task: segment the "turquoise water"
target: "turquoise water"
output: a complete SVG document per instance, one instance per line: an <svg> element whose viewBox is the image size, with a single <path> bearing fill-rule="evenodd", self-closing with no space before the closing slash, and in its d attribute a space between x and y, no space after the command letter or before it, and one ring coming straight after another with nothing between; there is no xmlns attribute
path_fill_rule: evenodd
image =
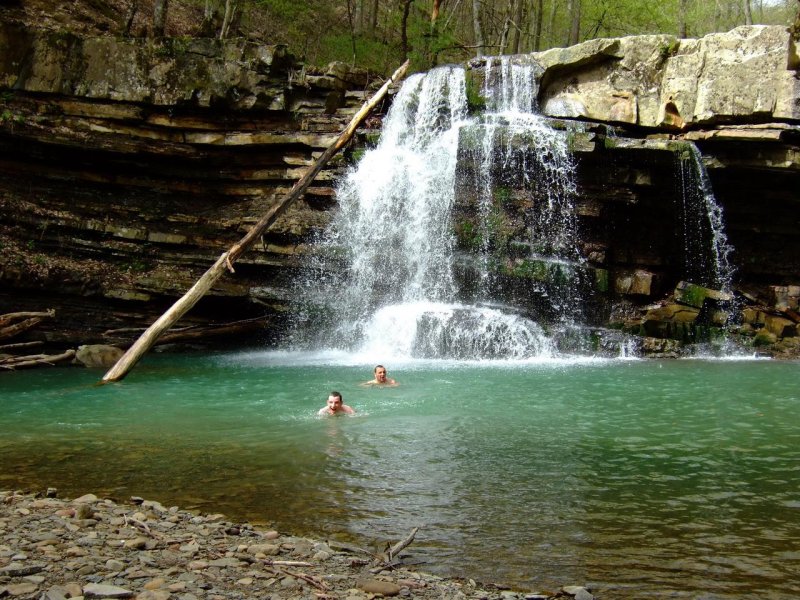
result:
<svg viewBox="0 0 800 600"><path fill-rule="evenodd" d="M64 497L92 491L124 500L131 494L276 527L283 531L357 542L368 548L404 537L415 526L422 527L409 551L425 571L552 591L563 584L589 584L602 598L790 598L800 596L800 364L765 361L558 361L494 364L419 361L386 365L401 386L377 389L358 386L371 376L371 365L353 364L345 357L255 352L212 356L148 356L122 383L95 387L103 372L64 368L0 374L0 489L57 487ZM335 388L358 413L355 417L319 418L315 414Z"/></svg>

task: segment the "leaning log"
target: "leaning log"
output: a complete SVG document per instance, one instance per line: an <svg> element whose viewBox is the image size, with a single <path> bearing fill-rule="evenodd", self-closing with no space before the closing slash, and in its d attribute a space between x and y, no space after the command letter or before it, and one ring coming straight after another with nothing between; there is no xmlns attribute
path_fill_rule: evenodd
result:
<svg viewBox="0 0 800 600"><path fill-rule="evenodd" d="M142 334L111 369L102 378L102 384L122 380L160 336L192 308L223 274L226 269L233 272L233 262L256 241L271 224L296 200L303 194L319 172L335 154L347 144L361 123L383 99L392 84L403 77L410 64L407 60L362 107L334 143L328 147L325 151L292 188L287 196L263 216L241 240L220 256L217 260L183 297L174 304Z"/></svg>

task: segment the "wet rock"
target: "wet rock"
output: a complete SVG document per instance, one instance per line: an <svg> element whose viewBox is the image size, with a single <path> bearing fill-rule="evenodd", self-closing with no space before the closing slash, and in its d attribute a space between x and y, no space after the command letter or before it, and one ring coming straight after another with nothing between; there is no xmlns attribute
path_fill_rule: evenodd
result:
<svg viewBox="0 0 800 600"><path fill-rule="evenodd" d="M91 345L83 345L79 346L76 352L75 359L78 362L89 368L108 368L113 366L121 357L125 353L119 348L113 346L97 344Z"/></svg>
<svg viewBox="0 0 800 600"><path fill-rule="evenodd" d="M563 592L571 596L577 600L594 600L594 596L585 587L581 586L564 586L562 589Z"/></svg>

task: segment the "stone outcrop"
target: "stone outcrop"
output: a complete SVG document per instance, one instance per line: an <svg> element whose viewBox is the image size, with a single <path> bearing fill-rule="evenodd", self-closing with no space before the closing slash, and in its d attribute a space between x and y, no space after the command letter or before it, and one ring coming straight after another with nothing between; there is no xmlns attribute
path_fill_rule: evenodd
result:
<svg viewBox="0 0 800 600"><path fill-rule="evenodd" d="M553 117L585 118L598 121L682 130L693 127L734 122L745 123L800 120L800 81L797 76L800 56L788 30L775 26L739 27L731 32L708 35L701 39L681 39L667 35L659 35L593 40L568 48L558 48L531 55L542 66L541 85L542 112Z"/></svg>
<svg viewBox="0 0 800 600"><path fill-rule="evenodd" d="M193 283L209 264L288 191L303 171L335 138L372 90L366 73L337 63L324 70L305 69L282 46L265 47L241 40L120 39L108 37L83 39L67 34L0 25L0 236L4 250L0 265L0 304L10 312L41 305L43 295L53 297L59 324L37 330L49 345L100 342L124 343L123 330L147 325ZM332 183L344 164L341 156L320 173L302 201L295 204L239 263L236 276L220 282L185 323L193 325L287 313L291 299L291 281L311 235L327 222L327 209L335 199Z"/></svg>
<svg viewBox="0 0 800 600"><path fill-rule="evenodd" d="M0 313L55 308L57 316L15 341L42 340L54 351L84 343L125 344L125 334L148 325L192 285L211 263L287 192L308 165L337 135L371 90L368 74L337 63L321 71L306 68L282 46L261 46L242 40L80 38L69 34L0 26ZM762 314L783 317L796 308L800 260L797 250L800 233L800 128L797 48L780 27L751 27L689 41L661 35L595 41L525 57L541 65L539 104L548 116L585 122L569 135L577 161L578 215L587 279L597 294L587 312L601 325L672 294L681 278L682 246L678 232L681 168L690 142L700 149L717 201L723 207L738 287L760 303ZM336 198L333 184L358 149L353 147L323 170L307 193L238 261L235 275L222 279L181 323L195 325L264 318L271 324L256 335L260 341L272 341L291 316L298 291L294 286L315 235L328 223ZM542 270L512 252L503 267L511 279ZM366 144L381 121L375 116L358 139ZM765 328L766 318L753 317L753 334ZM648 346L670 353L674 346L648 341ZM776 337L792 329L775 325Z"/></svg>

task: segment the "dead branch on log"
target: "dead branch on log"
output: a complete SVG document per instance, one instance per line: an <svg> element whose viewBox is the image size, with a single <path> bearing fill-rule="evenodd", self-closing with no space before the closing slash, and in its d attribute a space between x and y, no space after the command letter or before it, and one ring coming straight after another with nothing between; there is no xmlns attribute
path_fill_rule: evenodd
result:
<svg viewBox="0 0 800 600"><path fill-rule="evenodd" d="M412 543L419 528L415 526L408 536L391 547L386 553L386 560L381 560L381 564L369 570L371 573L376 574L384 570L393 568L397 566L401 565L401 561L395 560L401 551Z"/></svg>
<svg viewBox="0 0 800 600"><path fill-rule="evenodd" d="M264 215L239 242L223 253L190 290L169 309L136 341L104 376L101 382L106 383L121 380L163 333L188 312L225 272L226 268L233 273L233 262L257 240L270 225L282 215L291 204L303 194L323 167L331 158L349 142L357 128L385 96L391 84L402 78L410 65L407 60L362 107L334 143L328 147L292 188L287 196Z"/></svg>
<svg viewBox="0 0 800 600"><path fill-rule="evenodd" d="M37 366L55 366L55 364L74 358L76 353L74 349L70 349L59 355L36 355L15 357L8 359L0 360L0 369L13 370Z"/></svg>
<svg viewBox="0 0 800 600"><path fill-rule="evenodd" d="M412 543L419 528L415 526L412 530L408 536L390 548L388 552L389 560L393 560L402 550Z"/></svg>
<svg viewBox="0 0 800 600"><path fill-rule="evenodd" d="M324 581L316 577L285 568L264 567L277 574L283 574L288 575L297 579L301 579L320 590L326 592L331 588Z"/></svg>

